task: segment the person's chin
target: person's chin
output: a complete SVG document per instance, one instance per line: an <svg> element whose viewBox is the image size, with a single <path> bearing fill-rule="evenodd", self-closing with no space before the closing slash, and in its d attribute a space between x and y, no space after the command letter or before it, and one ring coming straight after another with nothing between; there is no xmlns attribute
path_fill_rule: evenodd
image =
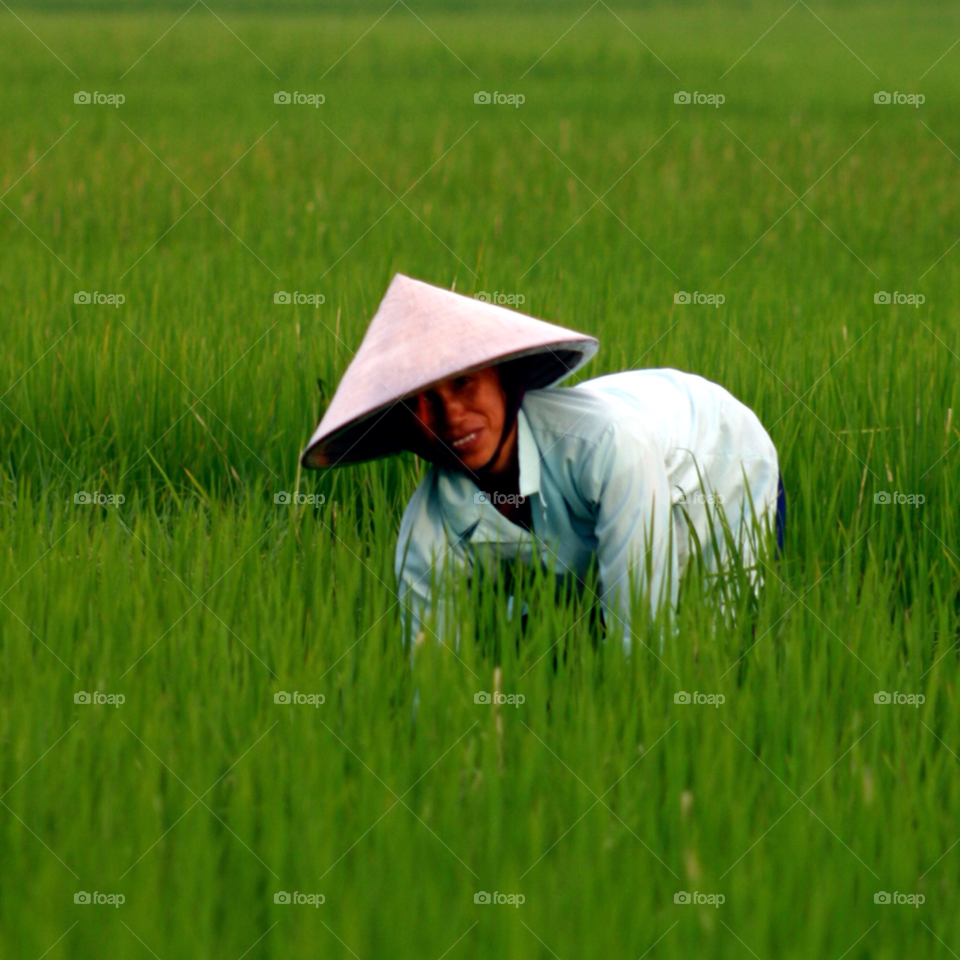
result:
<svg viewBox="0 0 960 960"><path fill-rule="evenodd" d="M475 471L480 469L487 465L495 451L495 445L483 442L484 438L480 438L478 442L471 444L467 450L456 452L457 458L464 469Z"/></svg>
<svg viewBox="0 0 960 960"><path fill-rule="evenodd" d="M460 462L464 469L474 472L481 470L488 462L492 454L492 450L490 455L480 455L476 454L466 457L460 459Z"/></svg>
<svg viewBox="0 0 960 960"><path fill-rule="evenodd" d="M480 429L469 435L459 442L448 440L444 444L450 457L467 469L472 469L479 465L483 465L487 461L482 458L487 444L484 430Z"/></svg>

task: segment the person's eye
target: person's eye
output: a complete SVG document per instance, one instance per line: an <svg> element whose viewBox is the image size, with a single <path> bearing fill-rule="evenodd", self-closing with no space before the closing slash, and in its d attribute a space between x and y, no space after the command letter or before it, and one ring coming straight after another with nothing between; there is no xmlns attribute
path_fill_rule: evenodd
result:
<svg viewBox="0 0 960 960"><path fill-rule="evenodd" d="M468 376L462 376L454 378L454 385L457 389L461 389L468 385L472 380L472 378Z"/></svg>

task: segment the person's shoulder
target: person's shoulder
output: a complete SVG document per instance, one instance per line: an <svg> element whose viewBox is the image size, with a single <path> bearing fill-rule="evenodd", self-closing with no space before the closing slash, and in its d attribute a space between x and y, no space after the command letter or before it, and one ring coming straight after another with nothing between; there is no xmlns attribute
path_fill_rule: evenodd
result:
<svg viewBox="0 0 960 960"><path fill-rule="evenodd" d="M577 389L608 396L622 396L631 400L666 399L677 392L689 395L721 393L726 394L726 389L698 374L669 367L657 368L634 369L603 375L580 384Z"/></svg>
<svg viewBox="0 0 960 960"><path fill-rule="evenodd" d="M427 469L407 503L401 520L400 531L401 538L415 527L432 522L434 518L439 519L438 508L436 497L437 468L431 465Z"/></svg>
<svg viewBox="0 0 960 960"><path fill-rule="evenodd" d="M666 367L631 370L601 376L580 384L573 390L599 398L604 406L616 417L615 411L629 409L629 418L652 429L669 422L679 427L685 423L704 420L717 423L756 418L750 408L723 386L698 374Z"/></svg>
<svg viewBox="0 0 960 960"><path fill-rule="evenodd" d="M591 446L619 419L616 405L610 399L594 391L576 387L552 387L528 391L524 397L522 408L535 434L566 438L584 442Z"/></svg>
<svg viewBox="0 0 960 960"><path fill-rule="evenodd" d="M530 391L525 396L523 408L536 433L582 441L589 448L625 434L643 436L649 438L656 434L664 408L679 404L688 405L691 390L710 383L697 376L668 368L643 370L631 370L605 375L584 381L572 387L554 387Z"/></svg>

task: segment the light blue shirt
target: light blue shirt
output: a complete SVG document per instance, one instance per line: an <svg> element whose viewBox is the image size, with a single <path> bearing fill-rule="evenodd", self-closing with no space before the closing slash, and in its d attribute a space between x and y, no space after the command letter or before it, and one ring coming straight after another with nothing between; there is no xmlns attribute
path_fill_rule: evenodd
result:
<svg viewBox="0 0 960 960"><path fill-rule="evenodd" d="M465 474L431 467L408 503L400 528L395 564L405 621L416 636L434 604L431 589L453 572L472 573L479 564L494 572L499 560L536 561L581 581L596 556L607 627L621 629L626 649L630 647L631 600L638 593L648 599L653 615L666 603L676 606L681 576L694 550L694 534L708 568L718 571L729 558L731 540L748 568L775 516L779 471L776 448L754 413L721 387L698 376L670 369L626 371L570 386L528 391L518 414L519 493L530 500L533 530L528 531L506 519ZM726 538L717 518L721 513L730 531ZM437 611L437 631L444 633L442 610Z"/></svg>

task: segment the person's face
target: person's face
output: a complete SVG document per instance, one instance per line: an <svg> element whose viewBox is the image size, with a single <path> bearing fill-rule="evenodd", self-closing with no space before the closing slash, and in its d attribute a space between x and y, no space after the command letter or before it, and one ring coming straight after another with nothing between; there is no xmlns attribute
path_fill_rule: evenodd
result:
<svg viewBox="0 0 960 960"><path fill-rule="evenodd" d="M506 416L507 398L496 367L489 367L444 381L418 394L412 401L414 422L437 455L432 459L442 462L451 460L469 470L477 470L489 463L500 442Z"/></svg>

